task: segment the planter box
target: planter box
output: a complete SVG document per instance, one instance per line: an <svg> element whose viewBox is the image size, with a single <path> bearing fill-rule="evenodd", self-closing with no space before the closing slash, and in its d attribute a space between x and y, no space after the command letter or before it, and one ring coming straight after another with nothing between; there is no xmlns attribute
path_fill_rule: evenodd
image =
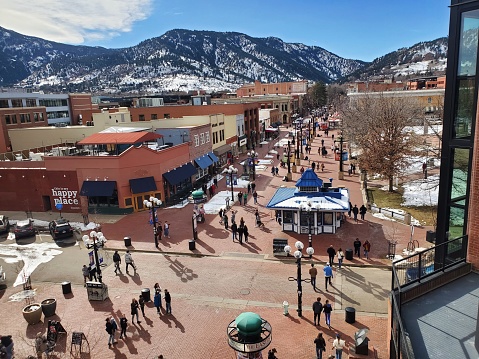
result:
<svg viewBox="0 0 479 359"><path fill-rule="evenodd" d="M56 299L52 298L48 298L50 299L45 299L45 300L41 302L41 308L43 313L45 317L49 317L55 315L55 314L57 303Z"/></svg>
<svg viewBox="0 0 479 359"><path fill-rule="evenodd" d="M42 309L41 304L37 303L35 303L27 306L23 308L22 313L24 318L28 323L33 325L41 321Z"/></svg>

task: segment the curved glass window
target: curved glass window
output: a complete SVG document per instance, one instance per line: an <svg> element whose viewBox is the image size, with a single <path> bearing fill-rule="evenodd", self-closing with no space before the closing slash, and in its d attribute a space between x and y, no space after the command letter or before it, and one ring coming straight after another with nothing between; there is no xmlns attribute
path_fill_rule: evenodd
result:
<svg viewBox="0 0 479 359"><path fill-rule="evenodd" d="M462 14L461 25L461 32L459 48L458 65L458 76L474 76L476 73L476 63L478 47L479 14L479 10L473 10Z"/></svg>
<svg viewBox="0 0 479 359"><path fill-rule="evenodd" d="M454 148L452 153L453 157L452 181L450 197L452 201L453 200L461 199L465 197L467 193L467 185L469 166L469 159L470 149Z"/></svg>
<svg viewBox="0 0 479 359"><path fill-rule="evenodd" d="M474 101L475 83L474 78L469 78L467 79L459 80L457 88L456 101L456 106L454 118L453 137L458 138L465 138L471 136L471 129L474 112L473 104L474 106Z"/></svg>

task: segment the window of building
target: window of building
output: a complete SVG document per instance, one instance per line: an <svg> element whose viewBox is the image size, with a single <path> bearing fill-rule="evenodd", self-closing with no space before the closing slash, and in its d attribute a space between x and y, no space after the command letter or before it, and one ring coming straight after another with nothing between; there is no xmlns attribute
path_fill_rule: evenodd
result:
<svg viewBox="0 0 479 359"><path fill-rule="evenodd" d="M145 121L145 115L144 114L140 114L139 117L139 121Z"/></svg>
<svg viewBox="0 0 479 359"><path fill-rule="evenodd" d="M26 113L28 114L25 114L25 119L27 123L31 123L31 120L30 113Z"/></svg>
<svg viewBox="0 0 479 359"><path fill-rule="evenodd" d="M331 212L324 212L323 215L324 225L333 225L333 213ZM318 216L318 224L320 224L320 216Z"/></svg>
<svg viewBox="0 0 479 359"><path fill-rule="evenodd" d="M454 119L454 137L459 138L463 138L470 137L474 111L474 93L475 87L474 82L474 78L469 78L467 79L458 80L458 87L456 97L456 107Z"/></svg>
<svg viewBox="0 0 479 359"><path fill-rule="evenodd" d="M50 107L61 107L68 106L68 103L66 99L40 99L39 102L39 106Z"/></svg>
<svg viewBox="0 0 479 359"><path fill-rule="evenodd" d="M198 147L200 143L199 137L198 135L194 135L195 147Z"/></svg>
<svg viewBox="0 0 479 359"><path fill-rule="evenodd" d="M0 99L0 108L9 108L9 104L7 99Z"/></svg>
<svg viewBox="0 0 479 359"><path fill-rule="evenodd" d="M20 114L20 123L26 123L26 115L24 114Z"/></svg>
<svg viewBox="0 0 479 359"><path fill-rule="evenodd" d="M206 143L209 143L210 141L210 133L208 132L205 133Z"/></svg>
<svg viewBox="0 0 479 359"><path fill-rule="evenodd" d="M6 124L8 125L11 124L11 115L8 115L8 114L4 116Z"/></svg>
<svg viewBox="0 0 479 359"><path fill-rule="evenodd" d="M39 120L39 118L38 113L34 113L33 115L34 119L34 122L38 122Z"/></svg>
<svg viewBox="0 0 479 359"><path fill-rule="evenodd" d="M458 64L458 69L457 74L460 76L474 76L476 73L476 66L478 47L478 38L477 34L479 30L479 10L476 9L462 14L461 23L461 31L459 47Z"/></svg>
<svg viewBox="0 0 479 359"><path fill-rule="evenodd" d="M164 113L163 118L168 119L170 118L170 114L166 113L168 114L165 114Z"/></svg>
<svg viewBox="0 0 479 359"><path fill-rule="evenodd" d="M12 104L12 107L23 107L22 99L13 99L11 100Z"/></svg>
<svg viewBox="0 0 479 359"><path fill-rule="evenodd" d="M285 223L289 224L293 223L293 211L283 211L282 216L283 214L283 223Z"/></svg>
<svg viewBox="0 0 479 359"><path fill-rule="evenodd" d="M299 188L300 192L318 192L318 187L301 187Z"/></svg>
<svg viewBox="0 0 479 359"><path fill-rule="evenodd" d="M47 118L50 119L54 119L65 118L69 117L69 112L67 111L52 111L47 113Z"/></svg>
<svg viewBox="0 0 479 359"><path fill-rule="evenodd" d="M125 205L126 207L130 207L133 206L132 198L125 198Z"/></svg>
<svg viewBox="0 0 479 359"><path fill-rule="evenodd" d="M200 136L200 141L201 145L204 145L205 143L205 138L204 133L201 133Z"/></svg>
<svg viewBox="0 0 479 359"><path fill-rule="evenodd" d="M224 134L224 130L220 130L220 143L222 140L223 142L225 138Z"/></svg>
<svg viewBox="0 0 479 359"><path fill-rule="evenodd" d="M158 118L157 114L151 114L151 120L157 120Z"/></svg>
<svg viewBox="0 0 479 359"><path fill-rule="evenodd" d="M34 99L26 99L26 107L34 107L38 106L36 104L36 100Z"/></svg>
<svg viewBox="0 0 479 359"><path fill-rule="evenodd" d="M11 117L11 124L17 124L17 119L16 114L12 114Z"/></svg>

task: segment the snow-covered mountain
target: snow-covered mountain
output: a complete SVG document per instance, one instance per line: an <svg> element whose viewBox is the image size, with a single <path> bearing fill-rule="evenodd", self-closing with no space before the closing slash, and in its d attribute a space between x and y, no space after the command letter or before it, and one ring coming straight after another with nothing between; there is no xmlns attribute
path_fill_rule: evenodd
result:
<svg viewBox="0 0 479 359"><path fill-rule="evenodd" d="M148 93L202 89L208 91L233 90L243 84L258 80L264 82L277 82L301 79L330 83L345 79L362 78L364 69L376 75L375 71L389 73L397 71L392 67L407 63L417 63L419 53L424 61L436 60L443 61L446 45L433 47L438 40L428 43L431 53L423 47L418 47L414 56L405 54L400 58L391 53L370 63L340 57L320 47L284 42L276 37L254 38L242 33L181 30L172 30L159 37L146 40L133 47L119 49L66 45L19 34L0 27L0 86L15 85L47 90L76 92L80 91L117 93L122 92L134 92Z"/></svg>

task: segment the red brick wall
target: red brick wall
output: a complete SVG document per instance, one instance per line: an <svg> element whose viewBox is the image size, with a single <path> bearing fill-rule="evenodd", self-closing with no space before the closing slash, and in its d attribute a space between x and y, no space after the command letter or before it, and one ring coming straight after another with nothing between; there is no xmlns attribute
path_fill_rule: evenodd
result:
<svg viewBox="0 0 479 359"><path fill-rule="evenodd" d="M71 112L71 119L72 125L78 125L80 114L81 116L83 125L85 125L87 121L92 121L92 113L99 113L100 111L97 104L92 104L91 99L91 94L70 94L69 96Z"/></svg>

